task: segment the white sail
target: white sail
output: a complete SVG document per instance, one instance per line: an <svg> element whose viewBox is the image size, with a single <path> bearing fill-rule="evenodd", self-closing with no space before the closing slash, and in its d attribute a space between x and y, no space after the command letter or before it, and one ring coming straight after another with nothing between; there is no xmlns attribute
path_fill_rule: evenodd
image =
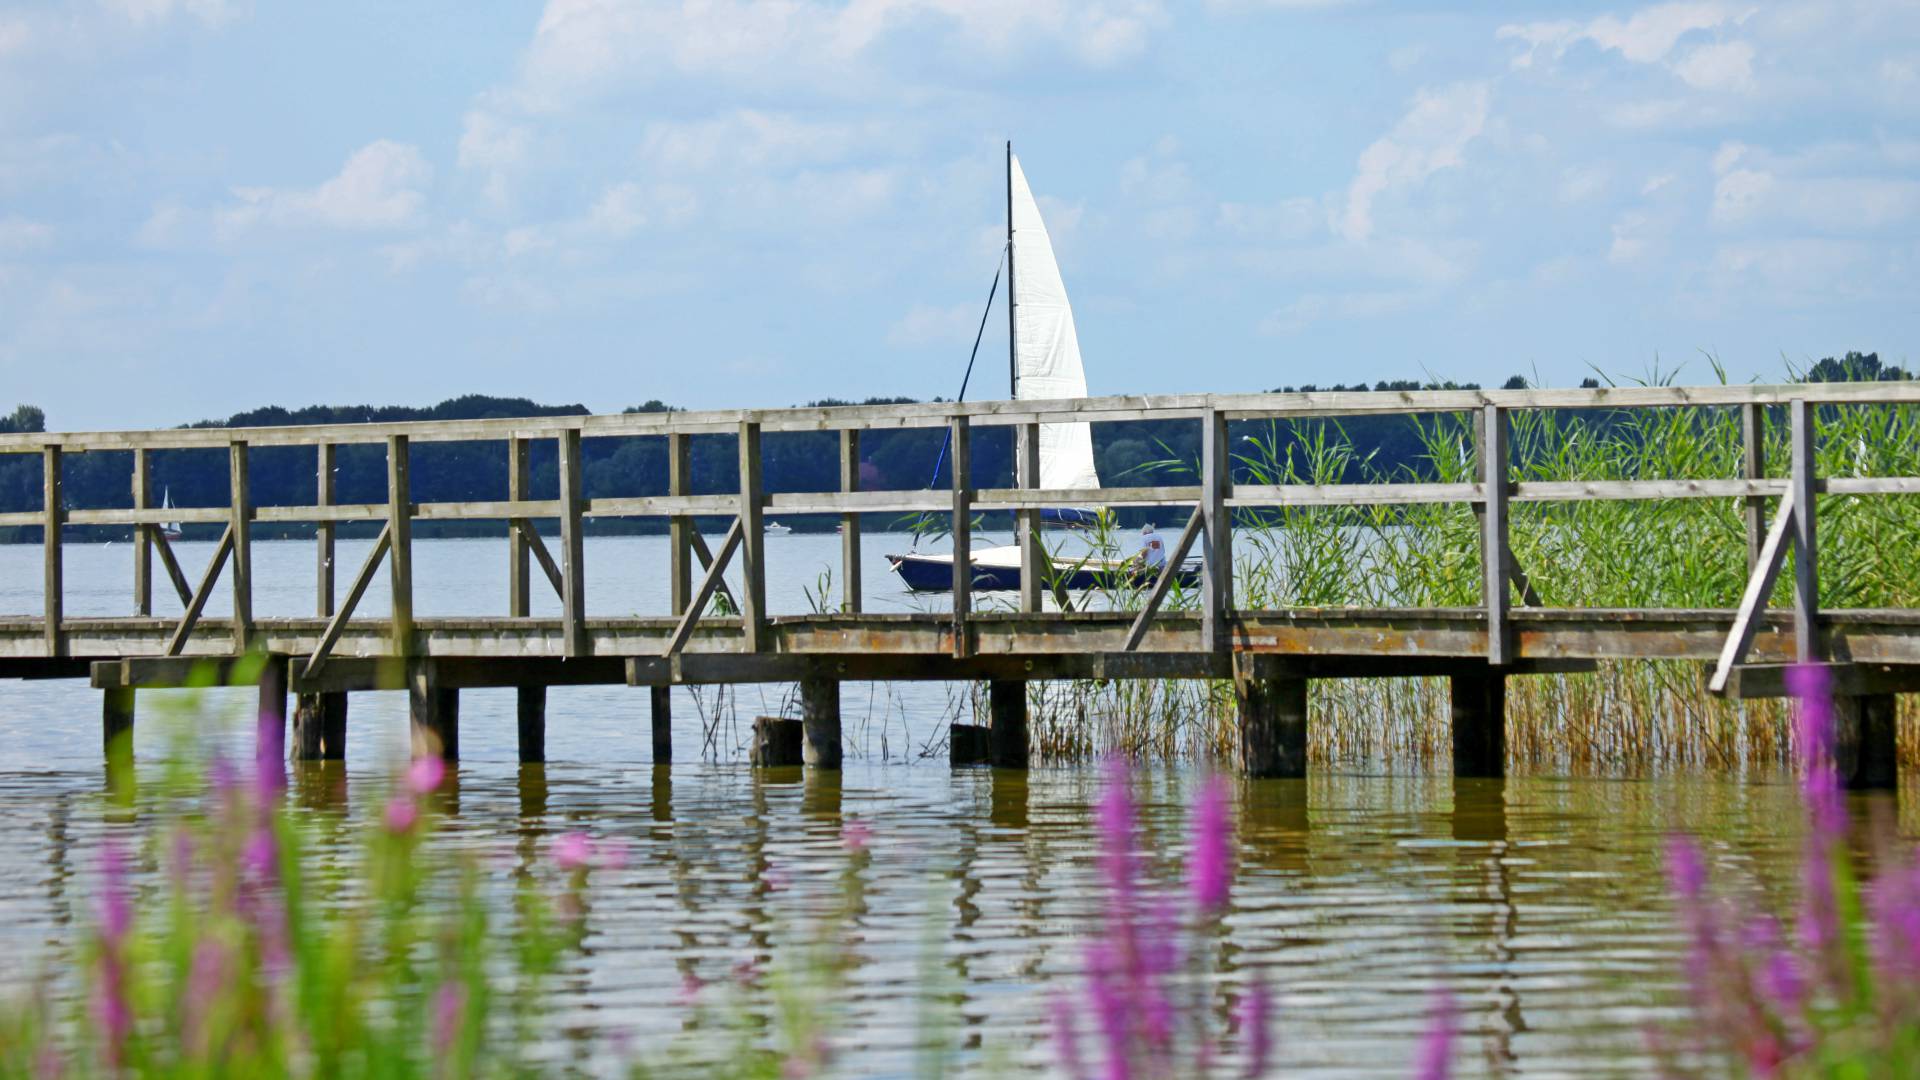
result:
<svg viewBox="0 0 1920 1080"><path fill-rule="evenodd" d="M1087 397L1087 386L1072 311L1046 228L1018 160L1009 156L1010 216L1013 268L1015 398L1021 400ZM1097 488L1100 482L1095 465L1089 424L1080 422L1042 425L1039 434L1039 486L1044 489Z"/></svg>

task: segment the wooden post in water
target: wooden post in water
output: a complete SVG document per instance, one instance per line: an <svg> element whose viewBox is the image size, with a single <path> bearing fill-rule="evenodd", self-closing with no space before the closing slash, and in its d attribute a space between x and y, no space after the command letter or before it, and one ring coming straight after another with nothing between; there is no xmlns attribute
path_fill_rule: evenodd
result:
<svg viewBox="0 0 1920 1080"><path fill-rule="evenodd" d="M1024 769L1028 768L1030 752L1029 742L1027 682L1023 680L998 679L989 681L989 761L996 768Z"/></svg>
<svg viewBox="0 0 1920 1080"><path fill-rule="evenodd" d="M298 693L293 714L291 751L296 760L344 760L348 705L347 692ZM335 614L337 526L332 520L322 520L316 526L316 613L324 619ZM316 508L330 508L336 502L336 444L321 442L316 448Z"/></svg>
<svg viewBox="0 0 1920 1080"><path fill-rule="evenodd" d="M965 415L950 418L950 458L952 505L951 518L952 584L952 656L963 659L970 654L968 625L973 577L971 561L971 478L970 425Z"/></svg>
<svg viewBox="0 0 1920 1080"><path fill-rule="evenodd" d="M863 592L861 519L857 512L841 514L842 590L841 611L848 614L857 614L863 611ZM842 492L852 493L860 491L860 441L858 429L845 429L840 434L840 475Z"/></svg>
<svg viewBox="0 0 1920 1080"><path fill-rule="evenodd" d="M139 522L133 527L132 536L134 559L134 606L136 616L152 616L152 557L151 526ZM137 511L148 510L151 503L150 452L143 447L133 450L133 466L131 480L132 507Z"/></svg>
<svg viewBox="0 0 1920 1080"><path fill-rule="evenodd" d="M64 594L63 577L62 524L64 518L62 472L62 451L58 445L48 445L43 450L43 526L44 618L43 637L46 656L51 658L65 655L62 627Z"/></svg>
<svg viewBox="0 0 1920 1080"><path fill-rule="evenodd" d="M839 770L842 764L842 733L840 709L840 682L836 679L820 676L806 676L799 684L802 711L804 763L817 768Z"/></svg>
<svg viewBox="0 0 1920 1080"><path fill-rule="evenodd" d="M275 774L284 778L283 759L288 755L287 736L287 701L289 686L289 659L283 655L268 655L260 670L257 684L258 698L255 759L259 768L275 770Z"/></svg>
<svg viewBox="0 0 1920 1080"><path fill-rule="evenodd" d="M408 679L412 756L416 758L437 755L449 762L457 761L459 746L459 689L440 685L431 661L417 660L408 665Z"/></svg>
<svg viewBox="0 0 1920 1080"><path fill-rule="evenodd" d="M1307 774L1307 679L1296 671L1289 671L1273 658L1237 653L1234 659L1234 681L1238 713L1240 770L1248 778L1301 778Z"/></svg>
<svg viewBox="0 0 1920 1080"><path fill-rule="evenodd" d="M404 659L413 655L413 577L412 573L410 459L408 437L403 434L388 437L388 520L389 542L388 562L390 571L392 648L396 657Z"/></svg>
<svg viewBox="0 0 1920 1080"><path fill-rule="evenodd" d="M136 712L136 691L129 687L110 687L102 691L103 748L106 759L110 765L131 761L133 732Z"/></svg>
<svg viewBox="0 0 1920 1080"><path fill-rule="evenodd" d="M1498 778L1505 776L1505 674L1491 667L1486 673L1453 675L1450 680L1453 757L1453 772L1456 777Z"/></svg>
<svg viewBox="0 0 1920 1080"><path fill-rule="evenodd" d="M1814 454L1815 442L1814 417L1805 399L1796 397L1790 402L1791 442L1791 487L1794 501L1792 534L1795 568L1794 617L1796 660L1802 663L1816 662L1826 657L1818 626L1819 613L1815 499L1816 474Z"/></svg>
<svg viewBox="0 0 1920 1080"><path fill-rule="evenodd" d="M652 746L652 764L665 765L672 763L671 687L663 685L649 687Z"/></svg>
<svg viewBox="0 0 1920 1080"><path fill-rule="evenodd" d="M562 559L563 649L566 658L587 656L591 650L585 627L583 507L584 464L580 429L568 428L559 437L558 466Z"/></svg>
<svg viewBox="0 0 1920 1080"><path fill-rule="evenodd" d="M1834 700L1836 731L1836 765L1841 784L1848 790L1898 790L1897 727L1897 697L1893 694L1868 694L1864 695L1837 695Z"/></svg>
<svg viewBox="0 0 1920 1080"><path fill-rule="evenodd" d="M545 741L546 735L546 706L548 691L545 685L523 685L516 688L518 760L523 764L545 763L546 759Z"/></svg>
<svg viewBox="0 0 1920 1080"><path fill-rule="evenodd" d="M755 717L749 757L753 767L781 767L801 765L803 757L803 721L774 717Z"/></svg>
<svg viewBox="0 0 1920 1080"><path fill-rule="evenodd" d="M740 487L738 519L742 529L741 550L743 586L740 606L745 649L749 654L764 651L767 647L765 540L762 511L764 498L760 424L746 420L739 425L737 445Z"/></svg>
<svg viewBox="0 0 1920 1080"><path fill-rule="evenodd" d="M1226 500L1232 488L1230 449L1228 443L1229 424L1222 413L1210 409L1202 417L1201 456L1201 504L1205 532L1203 541L1204 563L1201 591L1202 649L1209 652L1223 652L1231 649L1229 622L1233 601L1232 528Z"/></svg>
<svg viewBox="0 0 1920 1080"><path fill-rule="evenodd" d="M1759 404L1748 403L1740 406L1743 447L1743 478L1750 480L1764 479L1766 474L1765 451L1765 407ZM1744 518L1747 546L1747 573L1750 578L1758 567L1767 529L1766 502L1765 496L1749 495L1744 500Z"/></svg>

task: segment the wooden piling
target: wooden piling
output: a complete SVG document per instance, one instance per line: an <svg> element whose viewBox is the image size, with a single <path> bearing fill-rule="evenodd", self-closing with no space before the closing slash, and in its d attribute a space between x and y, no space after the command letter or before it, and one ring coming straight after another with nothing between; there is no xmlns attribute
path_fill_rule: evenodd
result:
<svg viewBox="0 0 1920 1080"><path fill-rule="evenodd" d="M237 441L229 446L230 482L230 528L232 540L231 571L233 648L237 654L246 652L252 646L253 628L252 604L253 582L253 563L251 558L250 527L253 515L249 481L249 456L247 442ZM281 703L281 716L285 715L284 698Z"/></svg>
<svg viewBox="0 0 1920 1080"><path fill-rule="evenodd" d="M1252 656L1241 655L1235 658L1235 686L1239 725L1239 763L1242 774L1250 778L1298 778L1306 776L1307 712L1307 678Z"/></svg>
<svg viewBox="0 0 1920 1080"><path fill-rule="evenodd" d="M324 692L297 694L292 724L291 754L295 760L344 760L349 696L344 692Z"/></svg>
<svg viewBox="0 0 1920 1080"><path fill-rule="evenodd" d="M652 744L652 760L655 765L670 764L672 760L671 686L650 686L650 709Z"/></svg>
<svg viewBox="0 0 1920 1080"><path fill-rule="evenodd" d="M408 681L412 754L415 758L437 755L449 762L458 760L459 689L439 685L429 664L417 664L409 672Z"/></svg>
<svg viewBox="0 0 1920 1080"><path fill-rule="evenodd" d="M131 536L134 556L134 610L136 615L149 617L152 613L152 526L142 523L134 525ZM136 511L145 511L151 505L151 485L150 452L143 447L133 451L133 468L131 478L131 491L133 507Z"/></svg>
<svg viewBox="0 0 1920 1080"><path fill-rule="evenodd" d="M388 557L391 598L391 636L394 655L403 658L413 655L413 590L411 528L412 515L409 440L405 434L388 437Z"/></svg>
<svg viewBox="0 0 1920 1080"><path fill-rule="evenodd" d="M584 463L580 430L570 428L560 433L558 461L563 588L562 593L562 639L564 655L569 658L587 656L589 648L585 625L586 602L585 598L583 514L584 502Z"/></svg>
<svg viewBox="0 0 1920 1080"><path fill-rule="evenodd" d="M1466 674L1451 676L1450 683L1453 757L1453 770L1456 777L1503 777L1505 773L1505 675L1491 670L1484 674Z"/></svg>
<svg viewBox="0 0 1920 1080"><path fill-rule="evenodd" d="M1897 697L1893 694L1865 695L1839 695L1834 698L1836 727L1836 764L1842 785L1849 790L1898 790L1898 766L1896 736Z"/></svg>
<svg viewBox="0 0 1920 1080"><path fill-rule="evenodd" d="M523 685L516 688L518 747L519 761L524 764L546 762L546 717L547 687L540 685Z"/></svg>
<svg viewBox="0 0 1920 1080"><path fill-rule="evenodd" d="M1029 762L1028 696L1026 680L990 680L989 685L988 759L993 766L1001 768L1026 769Z"/></svg>
<svg viewBox="0 0 1920 1080"><path fill-rule="evenodd" d="M111 687L103 690L103 749L108 762L131 761L133 731L135 720L135 692L132 688Z"/></svg>
<svg viewBox="0 0 1920 1080"><path fill-rule="evenodd" d="M284 761L288 754L287 733L289 677L289 661L284 655L268 656L258 674L258 697L256 739L256 765L263 773L270 768L283 778Z"/></svg>
<svg viewBox="0 0 1920 1080"><path fill-rule="evenodd" d="M65 515L62 473L62 446L50 445L43 448L43 505L42 509L44 602L42 631L46 657L65 656L65 646L62 631L64 594L63 575L62 527Z"/></svg>
<svg viewBox="0 0 1920 1080"><path fill-rule="evenodd" d="M842 764L842 736L840 706L840 682L836 679L809 676L799 683L804 734L803 763L822 769L840 769Z"/></svg>
<svg viewBox="0 0 1920 1080"><path fill-rule="evenodd" d="M802 764L803 721L763 716L754 719L753 738L749 756L752 766L762 768L794 766Z"/></svg>
<svg viewBox="0 0 1920 1080"><path fill-rule="evenodd" d="M840 522L842 557L842 612L850 614L860 613L863 609L861 518L857 512L842 513ZM860 433L856 428L841 431L840 455L841 491L846 494L860 491Z"/></svg>
<svg viewBox="0 0 1920 1080"><path fill-rule="evenodd" d="M957 768L991 763L991 736L989 728L973 724L958 723L950 725L949 743L950 765Z"/></svg>

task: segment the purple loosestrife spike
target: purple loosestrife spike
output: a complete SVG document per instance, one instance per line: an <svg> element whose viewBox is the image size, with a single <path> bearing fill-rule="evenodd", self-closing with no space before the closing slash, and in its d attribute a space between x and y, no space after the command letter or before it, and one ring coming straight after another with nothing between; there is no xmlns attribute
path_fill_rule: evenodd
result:
<svg viewBox="0 0 1920 1080"><path fill-rule="evenodd" d="M446 776L446 766L444 761L438 754L428 754L413 761L406 772L406 787L417 795L427 795L438 789Z"/></svg>
<svg viewBox="0 0 1920 1080"><path fill-rule="evenodd" d="M572 872L588 868L592 863L594 847L592 842L584 833L575 831L562 834L553 842L552 857L561 871Z"/></svg>
<svg viewBox="0 0 1920 1080"><path fill-rule="evenodd" d="M1246 1066L1244 1075L1250 1079L1265 1075L1271 1065L1273 1000L1271 992L1261 972L1257 969L1251 972L1245 995L1240 1004L1239 1021L1246 1047Z"/></svg>
<svg viewBox="0 0 1920 1080"><path fill-rule="evenodd" d="M117 843L108 840L101 852L101 882L95 903L100 937L100 957L92 996L94 1019L104 1037L107 1065L117 1072L126 1062L126 1044L133 1028L133 1015L125 950L126 940L131 931L133 912L127 877L128 871L126 854Z"/></svg>
<svg viewBox="0 0 1920 1080"><path fill-rule="evenodd" d="M286 787L284 760L285 754L285 716L269 707L263 707L258 714L255 756L255 784L260 797L264 799Z"/></svg>
<svg viewBox="0 0 1920 1080"><path fill-rule="evenodd" d="M849 853L858 854L866 851L871 841L871 827L865 822L857 818L848 821L843 828L841 837L843 846Z"/></svg>
<svg viewBox="0 0 1920 1080"><path fill-rule="evenodd" d="M384 820L385 826L391 834L403 834L411 831L419 819L419 808L413 797L405 794L397 795L389 802L385 812Z"/></svg>
<svg viewBox="0 0 1920 1080"><path fill-rule="evenodd" d="M1421 1040L1417 1054L1414 1074L1417 1080L1447 1080L1451 1075L1451 1064L1457 1023L1456 1006L1451 993L1442 988L1434 995L1428 1027Z"/></svg>
<svg viewBox="0 0 1920 1080"><path fill-rule="evenodd" d="M467 990L463 983L451 980L441 984L434 996L434 1045L436 1054L444 1059L460 1035L467 998Z"/></svg>
<svg viewBox="0 0 1920 1080"><path fill-rule="evenodd" d="M103 941L116 947L124 941L131 928L133 910L128 882L129 862L124 850L117 842L109 841L102 846L100 858L101 884L95 900L96 916Z"/></svg>
<svg viewBox="0 0 1920 1080"><path fill-rule="evenodd" d="M1129 904L1133 891L1133 861L1136 820L1130 789L1130 773L1125 759L1115 758L1108 763L1105 787L1096 805L1096 827L1099 834L1101 868L1113 901Z"/></svg>
<svg viewBox="0 0 1920 1080"><path fill-rule="evenodd" d="M1835 757L1836 738L1830 674L1825 667L1803 663L1788 669L1786 682L1799 704L1796 733L1804 772L1803 791L1816 835L1827 838L1839 837L1845 829L1845 811L1839 786Z"/></svg>
<svg viewBox="0 0 1920 1080"><path fill-rule="evenodd" d="M1232 825L1229 820L1227 787L1223 778L1216 774L1208 777L1197 796L1194 809L1194 833L1190 876L1193 899L1203 913L1210 915L1219 913L1227 905L1231 876Z"/></svg>

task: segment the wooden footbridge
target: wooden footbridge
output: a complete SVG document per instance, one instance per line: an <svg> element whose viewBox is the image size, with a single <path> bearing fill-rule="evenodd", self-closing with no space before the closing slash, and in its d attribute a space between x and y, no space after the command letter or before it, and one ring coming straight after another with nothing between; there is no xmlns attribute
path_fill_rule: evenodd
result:
<svg viewBox="0 0 1920 1080"><path fill-rule="evenodd" d="M1780 695L1784 663L1829 662L1844 700L1843 769L1856 787L1893 784L1893 693L1920 688L1920 610L1819 610L1814 497L1920 495L1920 477L1817 477L1813 454L1820 405L1920 403L1920 385L1881 383L1494 391L1353 392L1100 398L438 422L0 436L0 453L40 455L45 467L41 509L0 514L0 525L40 527L44 552L44 611L31 617L0 617L0 677L89 679L102 691L105 743L125 747L137 690L230 681L260 684L265 715L284 718L288 693L298 696L290 751L299 758L343 755L349 691L407 690L417 752L458 756L458 690L517 686L522 759L543 759L546 687L579 684L650 686L655 760L671 760L667 687L679 683L799 682L805 762L828 769L840 765L839 683L844 680L988 680L991 711L982 754L997 766L1026 765L1026 681L1076 678L1233 680L1240 706L1240 767L1254 776L1305 772L1308 679L1439 675L1452 679L1455 773L1498 776L1504 768L1504 680L1618 659L1677 659L1714 665L1714 689L1738 696ZM1473 608L1241 610L1233 605L1232 517L1239 508L1464 503L1478 516L1484 601ZM1508 547L1510 503L1702 498L1744 501L1750 582L1739 608L1721 610L1613 610L1541 608ZM1747 445L1742 476L1597 482L1514 482L1508 448L1509 416L1524 409L1737 409ZM1384 413L1469 413L1479 446L1476 482L1268 486L1233 481L1230 424ZM1196 552L1205 564L1197 611L1161 611L1169 580L1158 580L1140 611L1048 611L1042 601L1039 511L1056 506L1179 506L1191 513L1169 566ZM1024 573L1016 610L980 610L970 592L968 529L956 528L952 613L880 614L861 611L862 514L947 513L959 524L986 510L1016 513ZM1175 419L1198 425L1202 447L1198 484L1085 490L1037 490L1039 424ZM415 618L414 522L452 520L502 521L511 541L502 579L510 613L503 617ZM660 516L670 524L671 617L603 618L586 615L585 519ZM842 523L844 611L774 616L767 610L763 515L838 514ZM63 607L63 525L125 526L133 534L130 611L123 617L69 617ZM286 521L315 523L318 588L312 617L255 617L252 527ZM504 443L508 498L499 502L414 502L409 450L427 442ZM951 490L860 490L862 431L945 427L954 464ZM584 498L582 446L587 439L662 437L671 462L668 495ZM766 493L762 437L783 432L838 432L842 483L836 492ZM154 453L224 448L231 468L227 507L157 508L150 479ZM318 479L312 506L256 506L249 490L249 452L258 447L311 447ZM62 461L75 453L131 456L131 507L73 508L62 494ZM333 498L336 447L384 444L388 501L342 505ZM739 490L693 494L690 439L718 434L737 438ZM972 432L1005 426L1015 430L1016 487L975 488L970 473ZM161 527L168 521L225 525L214 556L195 582L179 564ZM344 522L379 522L374 550L348 580L335 577L336 532ZM557 443L558 498L531 498L530 451L540 439ZM1786 477L1767 476L1762 437L1770 413L1790 423L1792 455ZM1795 551L1792 610L1765 607L1788 549ZM185 608L179 618L154 615L155 562ZM390 592L390 618L355 618L361 599L374 587ZM531 616L531 592L551 586L561 599L559 618ZM728 617L709 610L734 564L741 584ZM694 521L730 517L724 539L710 550ZM231 618L202 617L218 588L231 590ZM544 538L535 523L557 522L557 542Z"/></svg>

